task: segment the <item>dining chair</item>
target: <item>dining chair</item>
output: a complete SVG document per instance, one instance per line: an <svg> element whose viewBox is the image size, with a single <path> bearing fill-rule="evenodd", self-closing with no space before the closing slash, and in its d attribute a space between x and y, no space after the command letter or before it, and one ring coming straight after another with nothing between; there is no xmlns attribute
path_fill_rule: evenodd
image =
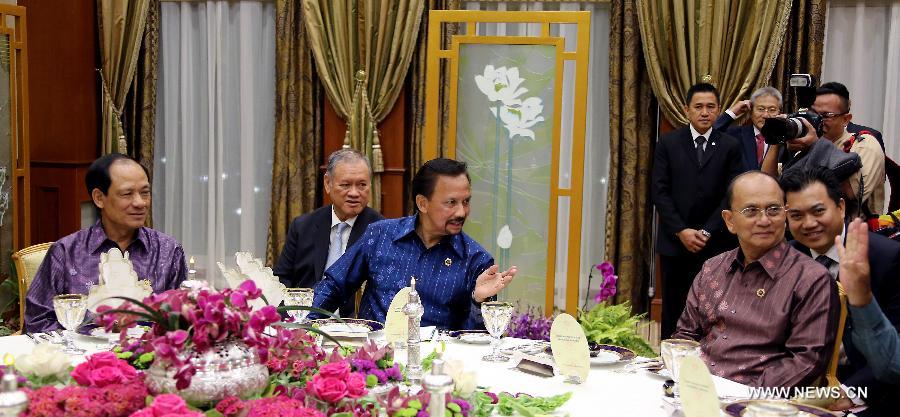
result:
<svg viewBox="0 0 900 417"><path fill-rule="evenodd" d="M12 260L15 266L18 281L19 291L20 313L20 332L24 329L25 319L26 296L30 285L49 248L55 242L48 242L30 246L22 249L12 254Z"/></svg>

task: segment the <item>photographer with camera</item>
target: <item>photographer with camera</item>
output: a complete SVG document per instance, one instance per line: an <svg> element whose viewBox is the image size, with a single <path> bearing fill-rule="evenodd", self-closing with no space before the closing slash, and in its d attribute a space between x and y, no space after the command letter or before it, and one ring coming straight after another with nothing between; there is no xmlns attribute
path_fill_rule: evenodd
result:
<svg viewBox="0 0 900 417"><path fill-rule="evenodd" d="M844 85L831 81L815 89L815 98L811 111L801 108L796 114L766 120L761 132L771 147L762 164L762 171L775 175L779 174L777 155L783 147L792 156L784 169L789 169L793 166L804 167L808 165L823 166L832 170L852 172L854 164L861 163L861 168L849 176L845 193L865 211L872 213L882 213L884 200L885 164L884 152L876 138L866 131L856 134L851 133L846 129L851 119L849 93ZM836 150L847 155L858 154L858 163L842 157ZM811 90L812 78L805 74L807 85L802 87ZM819 145L820 141L830 144L833 149Z"/></svg>

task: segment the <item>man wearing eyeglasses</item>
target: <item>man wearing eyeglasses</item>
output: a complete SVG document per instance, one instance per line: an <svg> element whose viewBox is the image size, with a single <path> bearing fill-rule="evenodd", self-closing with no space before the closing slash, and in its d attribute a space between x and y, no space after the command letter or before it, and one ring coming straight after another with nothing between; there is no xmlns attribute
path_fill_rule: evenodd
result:
<svg viewBox="0 0 900 417"><path fill-rule="evenodd" d="M738 237L739 247L712 258L706 262L692 285L684 311L679 320L676 333L672 337L699 341L704 358L712 373L748 385L762 387L794 387L811 385L824 374L834 346L835 330L838 323L839 302L835 285L825 268L789 245L784 239L785 225L784 195L775 179L769 175L756 170L739 175L729 186L726 196L727 208L720 212L729 231Z"/></svg>
<svg viewBox="0 0 900 417"><path fill-rule="evenodd" d="M851 119L849 92L845 86L836 82L828 82L817 88L815 101L812 107L814 111L821 115L823 119L823 137L845 152L853 152L859 155L863 166L860 171L861 180L856 176L850 178L850 184L857 201L866 206L871 213L881 213L884 207L885 155L877 140L869 134L852 134L847 129ZM862 185L862 193L859 192L860 181Z"/></svg>
<svg viewBox="0 0 900 417"><path fill-rule="evenodd" d="M830 171L820 166L809 170L789 171L782 176L780 183L786 194L788 223L794 239L793 246L826 267L833 278L843 280L839 273L842 264L838 246L844 242L847 231L845 220L845 202L842 197L838 178ZM832 409L841 410L864 404L869 406L869 415L890 415L893 400L900 394L900 385L892 385L877 380L877 371L869 367L852 335L854 315L852 310L842 339L846 358L842 362L838 375L844 386L868 387L868 396L865 400L845 398L835 404ZM900 244L870 231L868 238L869 246L868 257L871 292L895 331L900 322L900 280L896 279L900 266Z"/></svg>
<svg viewBox="0 0 900 417"><path fill-rule="evenodd" d="M325 270L338 260L360 237L370 224L383 219L381 214L367 206L370 197L371 169L366 156L352 149L341 149L329 155L326 173L324 177L324 188L332 203L294 219L289 228L284 247L272 272L289 288L312 288L323 278ZM351 317L355 311L355 299L349 296L340 307L340 316Z"/></svg>
<svg viewBox="0 0 900 417"><path fill-rule="evenodd" d="M759 170L765 155L769 148L760 131L766 119L779 115L782 111L782 94L773 87L767 86L756 90L751 94L750 99L740 101L724 112L717 118L713 128L733 136L741 141L745 170ZM750 125L728 127L729 125L749 110L751 123Z"/></svg>

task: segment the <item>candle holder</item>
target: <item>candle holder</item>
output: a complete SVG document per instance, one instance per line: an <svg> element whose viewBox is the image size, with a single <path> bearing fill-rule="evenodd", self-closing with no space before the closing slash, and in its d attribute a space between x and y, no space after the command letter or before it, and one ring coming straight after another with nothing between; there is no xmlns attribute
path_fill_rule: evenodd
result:
<svg viewBox="0 0 900 417"><path fill-rule="evenodd" d="M425 309L421 303L420 298L416 290L416 281L414 277L411 277L409 298L407 303L403 309L403 313L408 317L407 360L407 379L409 380L411 388L419 387L422 381L422 371L420 355L420 321Z"/></svg>

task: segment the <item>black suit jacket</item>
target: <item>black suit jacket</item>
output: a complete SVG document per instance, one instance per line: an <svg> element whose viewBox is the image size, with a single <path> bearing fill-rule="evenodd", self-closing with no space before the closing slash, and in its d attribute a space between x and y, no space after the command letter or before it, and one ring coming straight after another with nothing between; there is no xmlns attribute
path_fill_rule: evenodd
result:
<svg viewBox="0 0 900 417"><path fill-rule="evenodd" d="M741 144L742 159L744 164L744 171L755 170L759 170L761 167L757 160L756 141L754 130L752 124L737 126L730 126L735 120L728 114L723 112L717 119L713 125L713 129L732 136L738 139Z"/></svg>
<svg viewBox="0 0 900 417"><path fill-rule="evenodd" d="M895 329L900 325L900 243L891 240L883 236L869 232L869 252L868 256L870 265L871 288L875 298L888 320L894 325ZM886 384L876 380L865 359L853 343L852 334L852 315L849 315L843 336L844 347L850 363L847 367L841 369L841 382L848 386L863 387L869 387L869 398L866 402L878 409L882 405L882 401L895 400L900 394L900 385ZM803 253L810 255L810 249L793 240L792 245Z"/></svg>
<svg viewBox="0 0 900 417"><path fill-rule="evenodd" d="M711 256L731 247L735 238L725 229L721 214L726 205L724 198L727 186L738 174L745 171L739 141L735 138L712 129L703 160L698 161L690 128L686 126L661 137L656 145L651 183L651 196L660 218L660 227L656 244L658 253L668 256L691 256L675 234L685 228L706 229L712 236L704 251Z"/></svg>
<svg viewBox="0 0 900 417"><path fill-rule="evenodd" d="M278 276L280 281L289 288L313 288L323 277L329 252L332 215L332 205L327 205L314 211L295 218L290 225L286 241L282 251L273 270L274 275ZM350 232L347 244L348 250L361 236L369 224L384 219L382 215L367 206L357 218ZM350 299L341 308L342 316L354 311L354 300Z"/></svg>

